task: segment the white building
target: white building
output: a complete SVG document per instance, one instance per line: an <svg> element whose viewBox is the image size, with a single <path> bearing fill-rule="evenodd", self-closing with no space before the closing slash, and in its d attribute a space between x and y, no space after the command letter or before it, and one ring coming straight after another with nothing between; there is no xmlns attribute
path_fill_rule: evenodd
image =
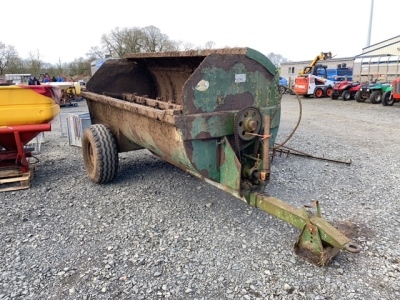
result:
<svg viewBox="0 0 400 300"><path fill-rule="evenodd" d="M363 57L379 57L396 56L400 56L400 35L395 37L364 48L362 49L362 53L354 56L355 57L336 58L325 60L317 63L325 65L329 68L337 68L338 65L347 67L352 68L354 67L354 63L357 58L363 58L363 61L368 61ZM290 85L293 83L295 78L299 73L302 70L306 67L309 66L312 60L306 60L308 61L289 62L281 64L281 76L287 78ZM373 74L383 77L382 72L379 74ZM358 77L352 79L354 80L358 80ZM379 59L382 61L388 61L383 59ZM400 72L398 74L400 77ZM355 69L353 73L356 71Z"/></svg>

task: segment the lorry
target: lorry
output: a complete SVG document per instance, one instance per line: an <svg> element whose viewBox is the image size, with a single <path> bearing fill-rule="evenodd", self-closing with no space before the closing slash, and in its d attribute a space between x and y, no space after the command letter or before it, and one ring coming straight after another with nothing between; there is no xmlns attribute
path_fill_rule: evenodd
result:
<svg viewBox="0 0 400 300"><path fill-rule="evenodd" d="M316 63L320 60L324 60L332 58L331 52L322 52L316 56L309 66L305 67L299 74L295 79L294 90L297 94L306 97L314 96L315 98L330 97L333 90L334 82L328 79L327 67Z"/></svg>

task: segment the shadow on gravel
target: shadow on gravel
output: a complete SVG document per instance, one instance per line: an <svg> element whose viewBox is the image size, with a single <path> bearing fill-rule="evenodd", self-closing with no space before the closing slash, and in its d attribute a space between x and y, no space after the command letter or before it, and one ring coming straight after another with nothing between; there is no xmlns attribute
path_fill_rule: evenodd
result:
<svg viewBox="0 0 400 300"><path fill-rule="evenodd" d="M136 155L120 157L119 166L118 172L116 177L112 183L123 183L127 181L132 181L141 180L145 177L151 178L152 177L158 177L162 171L162 173L166 172L165 176L166 175L171 175L177 172L184 174L186 173L177 167L165 161L150 153L143 152L139 153L139 151Z"/></svg>
<svg viewBox="0 0 400 300"><path fill-rule="evenodd" d="M344 220L346 221L337 222L333 225L350 239L366 238L370 239L376 236L376 233L364 223L357 223L353 222L350 220Z"/></svg>

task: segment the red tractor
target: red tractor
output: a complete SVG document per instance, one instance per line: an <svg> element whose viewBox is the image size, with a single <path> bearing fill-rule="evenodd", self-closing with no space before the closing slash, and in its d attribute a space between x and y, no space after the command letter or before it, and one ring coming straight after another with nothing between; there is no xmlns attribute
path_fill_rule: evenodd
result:
<svg viewBox="0 0 400 300"><path fill-rule="evenodd" d="M360 88L360 83L356 82L352 82L347 80L343 80L343 81L336 82L333 88L333 91L330 98L333 100L337 100L340 96L344 102L345 101L351 100L355 98L355 95Z"/></svg>
<svg viewBox="0 0 400 300"><path fill-rule="evenodd" d="M382 104L385 106L391 106L396 102L400 102L400 77L398 78L396 78L392 83L391 89L385 92L382 97Z"/></svg>

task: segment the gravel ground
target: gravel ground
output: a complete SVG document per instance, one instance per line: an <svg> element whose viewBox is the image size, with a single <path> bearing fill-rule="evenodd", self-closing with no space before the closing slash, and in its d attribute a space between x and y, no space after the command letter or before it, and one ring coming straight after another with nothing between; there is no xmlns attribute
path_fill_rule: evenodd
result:
<svg viewBox="0 0 400 300"><path fill-rule="evenodd" d="M36 158L40 160L30 189L1 193L0 222L0 299L309 299L400 299L399 182L400 104L389 107L351 101L320 99L303 99L301 124L287 145L310 154L346 161L352 159L352 165L336 163L291 155L274 157L271 182L267 188L269 193L298 207L317 199L321 202L324 217L331 223L342 227L363 249L357 254L342 252L328 267L320 268L304 261L292 253L291 248L299 233L297 229L160 160L145 150L120 154L120 169L115 182L105 185L96 185L89 180L84 169L80 147L69 146L67 136L62 136L58 118L54 123L52 131L45 133L45 142ZM282 117L278 142L286 139L293 129L299 116L299 106L295 96L285 95L282 101ZM62 108L62 121L68 112L86 111L85 103L81 102L78 107Z"/></svg>

